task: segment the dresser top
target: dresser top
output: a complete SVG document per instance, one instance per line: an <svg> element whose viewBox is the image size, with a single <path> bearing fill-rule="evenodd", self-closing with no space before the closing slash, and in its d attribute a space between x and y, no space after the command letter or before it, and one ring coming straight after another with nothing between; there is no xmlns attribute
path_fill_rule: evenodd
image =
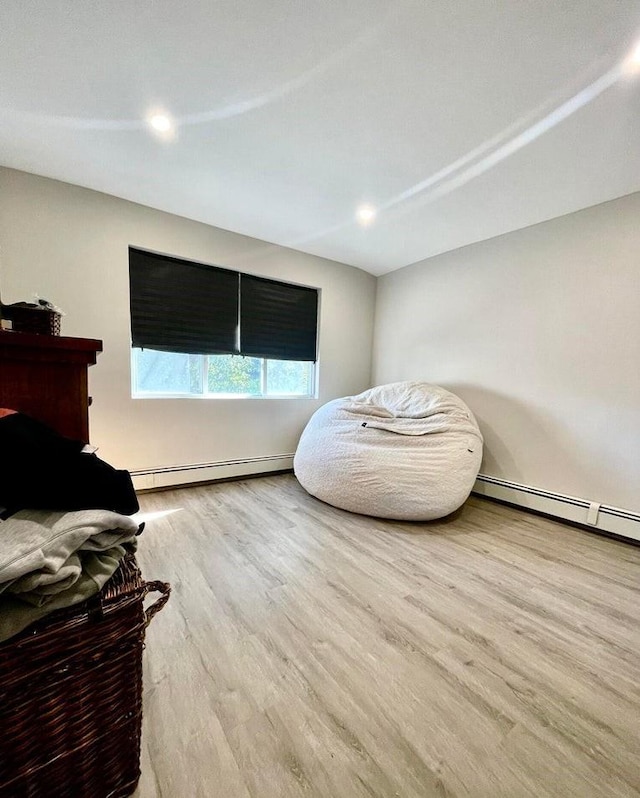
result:
<svg viewBox="0 0 640 798"><path fill-rule="evenodd" d="M10 331L0 331L0 361L29 361L69 363L83 363L87 365L95 365L97 354L103 350L102 341L94 339L78 338L26 333Z"/></svg>

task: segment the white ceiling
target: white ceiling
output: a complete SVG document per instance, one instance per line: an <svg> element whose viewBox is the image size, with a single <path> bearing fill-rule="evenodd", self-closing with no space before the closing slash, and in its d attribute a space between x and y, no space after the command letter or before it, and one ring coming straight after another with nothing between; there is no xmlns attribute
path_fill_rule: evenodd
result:
<svg viewBox="0 0 640 798"><path fill-rule="evenodd" d="M640 3L629 0L213 0L2 0L0 7L0 163L88 187L245 234L358 266L378 275L438 253L640 190L640 74L630 77L617 70L640 34ZM168 110L179 123L174 141L162 141L151 133L144 119L154 108ZM354 211L364 201L381 209L375 222L364 230L355 222Z"/></svg>

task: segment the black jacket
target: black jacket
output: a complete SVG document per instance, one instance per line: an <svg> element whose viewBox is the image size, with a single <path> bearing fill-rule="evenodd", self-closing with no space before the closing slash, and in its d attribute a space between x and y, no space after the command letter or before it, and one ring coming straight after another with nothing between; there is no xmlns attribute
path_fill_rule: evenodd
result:
<svg viewBox="0 0 640 798"><path fill-rule="evenodd" d="M42 423L19 412L0 418L0 507L7 508L6 516L21 509L43 509L67 511L86 509L104 509L128 515L138 511L139 505L128 471L117 470L93 454L82 453L84 443L61 436Z"/></svg>

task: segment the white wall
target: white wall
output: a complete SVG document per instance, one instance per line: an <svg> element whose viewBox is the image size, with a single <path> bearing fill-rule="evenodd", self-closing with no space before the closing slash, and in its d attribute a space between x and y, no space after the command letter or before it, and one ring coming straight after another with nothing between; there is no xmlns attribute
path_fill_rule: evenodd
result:
<svg viewBox="0 0 640 798"><path fill-rule="evenodd" d="M635 194L430 259L379 278L377 299L373 374L375 383L419 378L447 387L465 399L477 416L486 440L482 473L507 480L630 510L640 510L640 194Z"/></svg>
<svg viewBox="0 0 640 798"><path fill-rule="evenodd" d="M90 415L92 440L105 460L132 470L294 453L300 433L314 409L330 399L369 388L375 287L375 278L361 270L208 226L93 191L17 171L0 168L0 288L4 303L31 298L35 292L55 302L67 312L62 329L64 335L103 339L104 351L90 370L90 391L95 400ZM321 288L319 399L212 400L194 399L164 400L132 400L130 386L130 339L128 269L128 245Z"/></svg>

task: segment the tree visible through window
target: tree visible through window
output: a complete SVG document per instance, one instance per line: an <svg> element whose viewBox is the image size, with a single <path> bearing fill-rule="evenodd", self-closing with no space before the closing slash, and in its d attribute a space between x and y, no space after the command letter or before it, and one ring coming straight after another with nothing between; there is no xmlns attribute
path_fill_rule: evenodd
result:
<svg viewBox="0 0 640 798"><path fill-rule="evenodd" d="M262 360L257 358L228 355L207 356L207 392L212 393L224 393L258 395L262 394Z"/></svg>

